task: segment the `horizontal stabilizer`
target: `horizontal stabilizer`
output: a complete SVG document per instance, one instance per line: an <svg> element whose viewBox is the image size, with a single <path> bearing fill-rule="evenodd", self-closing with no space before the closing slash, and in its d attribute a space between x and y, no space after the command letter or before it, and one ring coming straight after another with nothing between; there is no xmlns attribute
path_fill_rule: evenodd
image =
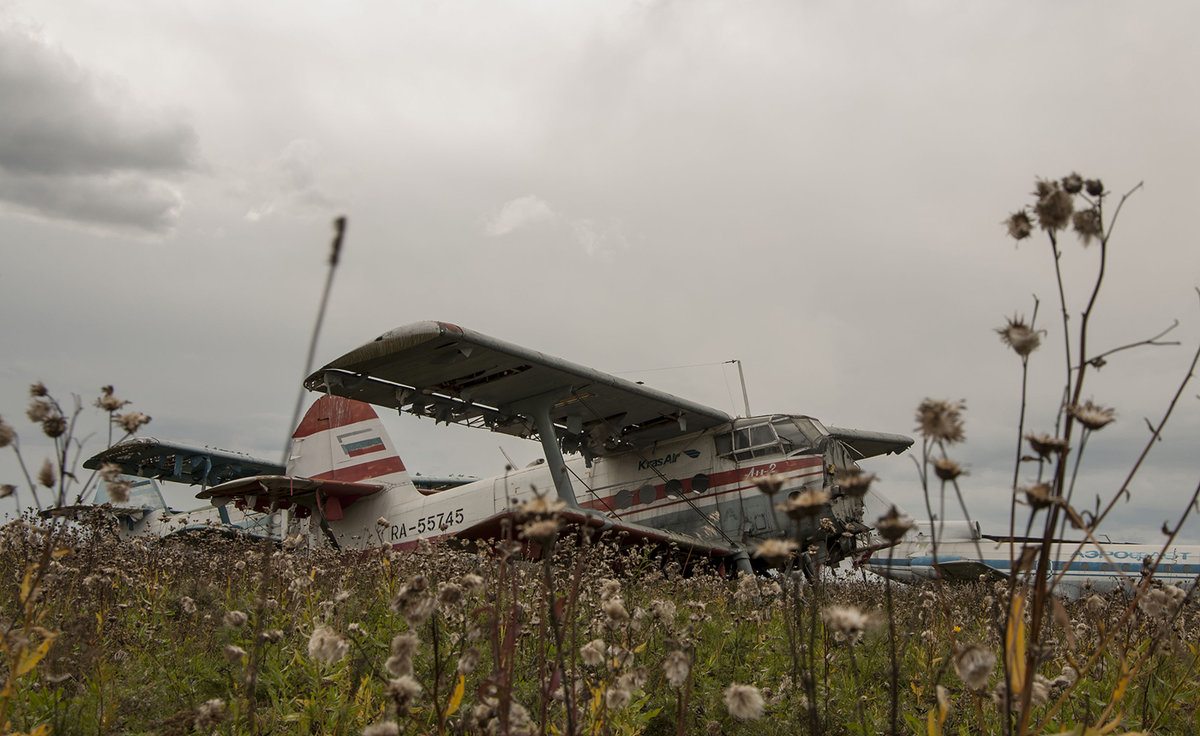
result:
<svg viewBox="0 0 1200 736"><path fill-rule="evenodd" d="M213 499L217 503L233 501L256 511L269 511L273 508L287 508L293 505L320 510L326 520L334 521L343 518L342 509L351 505L360 498L372 495L384 489L383 484L314 479L277 475L243 478L206 489L197 494L198 499Z"/></svg>

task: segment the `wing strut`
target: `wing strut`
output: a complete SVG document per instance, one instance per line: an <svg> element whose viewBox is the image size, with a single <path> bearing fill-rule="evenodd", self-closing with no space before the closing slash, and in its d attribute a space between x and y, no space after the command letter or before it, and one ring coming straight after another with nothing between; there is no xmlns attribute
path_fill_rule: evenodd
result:
<svg viewBox="0 0 1200 736"><path fill-rule="evenodd" d="M570 386L525 399L510 406L513 411L526 416L534 421L548 467L551 472L559 498L571 509L583 511L578 502L561 452L555 427L549 412L558 402L571 395Z"/></svg>

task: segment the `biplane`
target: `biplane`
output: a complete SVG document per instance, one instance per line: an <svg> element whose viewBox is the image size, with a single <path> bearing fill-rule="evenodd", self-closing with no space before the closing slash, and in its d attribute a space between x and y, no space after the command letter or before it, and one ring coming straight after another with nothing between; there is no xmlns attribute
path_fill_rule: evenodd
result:
<svg viewBox="0 0 1200 736"><path fill-rule="evenodd" d="M808 415L774 414L742 418L623 379L444 322L427 321L396 328L327 364L304 381L307 388L321 394L295 430L285 467L264 465L261 473L245 473L247 462L232 469L216 459L195 462L165 446L154 457L98 457L88 462L121 461L124 472L158 477L216 481L197 494L217 505L269 513L284 509L295 519L305 518L334 545L342 548L413 547L421 540L452 538L467 540L499 537L527 502L550 496L566 524L680 549L693 555L730 561L743 570L751 570L750 550L758 540L786 535L788 521L753 483L763 476L777 476L791 494L808 488L829 489L832 495L812 525L824 543L817 552L821 561L834 563L856 550L868 538L861 499L839 492L835 475L866 458L907 450L913 439L902 435L828 427ZM373 406L539 441L543 459L487 479L454 478L443 484L414 483Z"/></svg>
<svg viewBox="0 0 1200 736"><path fill-rule="evenodd" d="M756 541L787 534L770 498L756 489L755 478L778 475L792 494L807 488L832 488L831 500L822 511L823 557L832 563L853 551L867 531L861 500L838 492L834 476L864 458L907 450L913 440L901 435L827 427L808 415L776 414L742 418L623 379L450 324L429 321L396 328L329 363L304 381L307 389L324 394L297 429L284 476L244 479L208 488L201 496L264 510L284 504L306 508L333 542L342 547L412 546L422 539L496 537L523 504L546 494L561 503L560 517L575 525L680 548L692 554L728 559L749 570L749 550ZM413 485L373 410L368 405L540 441L544 458L531 466L432 493Z"/></svg>

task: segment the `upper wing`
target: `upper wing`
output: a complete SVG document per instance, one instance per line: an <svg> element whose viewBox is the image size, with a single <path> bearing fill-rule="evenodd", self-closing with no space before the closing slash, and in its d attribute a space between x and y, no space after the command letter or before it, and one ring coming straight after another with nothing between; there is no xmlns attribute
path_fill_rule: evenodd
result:
<svg viewBox="0 0 1200 736"><path fill-rule="evenodd" d="M173 443L161 442L155 438L141 437L122 441L88 459L84 464L84 468L97 469L105 463L118 464L123 474L192 484L213 485L248 476L281 474L285 470L280 464L254 458L244 454L210 448L197 448Z"/></svg>
<svg viewBox="0 0 1200 736"><path fill-rule="evenodd" d="M446 323L420 322L394 329L328 364L305 380L305 387L446 421L527 437L538 435L531 414L521 406L535 399L552 401L550 416L566 450L601 456L731 422L726 413L645 386Z"/></svg>
<svg viewBox="0 0 1200 736"><path fill-rule="evenodd" d="M832 427L828 427L829 434L851 448L856 455L856 459L863 459L883 454L899 453L909 448L914 442L912 438L901 435L880 432Z"/></svg>

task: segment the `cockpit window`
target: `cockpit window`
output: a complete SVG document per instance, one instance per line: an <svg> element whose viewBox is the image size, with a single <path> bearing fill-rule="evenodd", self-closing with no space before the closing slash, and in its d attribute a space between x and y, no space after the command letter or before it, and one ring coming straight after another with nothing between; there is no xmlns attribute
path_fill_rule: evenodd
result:
<svg viewBox="0 0 1200 736"><path fill-rule="evenodd" d="M740 461L763 456L783 453L792 442L782 441L771 418L763 417L736 422L733 431L715 436L717 454L725 456L731 456L736 460Z"/></svg>

